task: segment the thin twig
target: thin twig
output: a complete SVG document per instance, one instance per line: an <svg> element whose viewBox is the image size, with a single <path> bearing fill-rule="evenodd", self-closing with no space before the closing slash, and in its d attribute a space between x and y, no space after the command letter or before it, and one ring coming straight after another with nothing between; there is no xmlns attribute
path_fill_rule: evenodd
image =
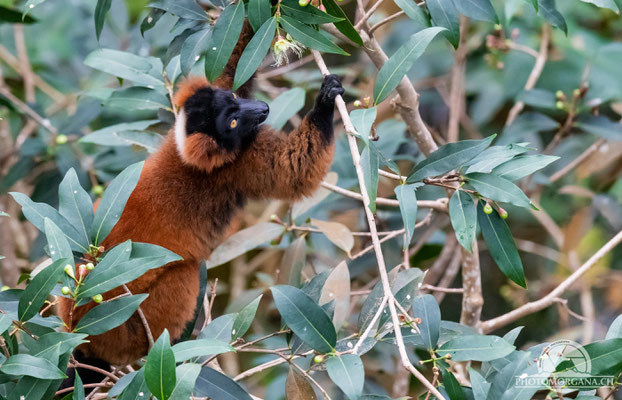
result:
<svg viewBox="0 0 622 400"><path fill-rule="evenodd" d="M576 282L601 259L614 248L622 242L622 231L620 231L594 254L580 267L548 294L538 300L526 304L516 309L498 317L480 323L481 330L485 333L493 331L509 324L525 316L541 310L549 306L567 290L572 285Z"/></svg>
<svg viewBox="0 0 622 400"><path fill-rule="evenodd" d="M379 319L386 305L388 300L388 296L383 296L381 301L376 312L363 333L360 337L355 345L352 349L353 354L358 354L358 351L364 341L369 335L374 326Z"/></svg>
<svg viewBox="0 0 622 400"><path fill-rule="evenodd" d="M96 372L109 378L115 382L119 380L119 377L116 376L110 372L100 368L90 365L81 363L74 360L70 363L70 367L76 368L80 368L90 370Z"/></svg>
<svg viewBox="0 0 622 400"><path fill-rule="evenodd" d="M109 383L103 384L105 383L92 383L90 384L85 384L84 383L83 388L88 388L105 387L109 387L113 386ZM65 388L57 391L55 394L56 396L71 392L76 388L72 386L72 387Z"/></svg>
<svg viewBox="0 0 622 400"><path fill-rule="evenodd" d="M58 130L54 127L48 119L42 117L37 113L29 106L21 100L15 96L4 86L0 86L0 95L5 97L19 109L40 125L49 131L54 136L58 135Z"/></svg>
<svg viewBox="0 0 622 400"><path fill-rule="evenodd" d="M367 11L355 25L354 27L357 31L358 30L362 27L378 8L383 2L383 0L377 0L375 4Z"/></svg>
<svg viewBox="0 0 622 400"><path fill-rule="evenodd" d="M154 344L154 338L151 331L149 324L142 310L140 304L137 310L137 312L145 330L146 335L148 340L148 345L149 343L148 349L151 349ZM125 283L122 286L128 295L132 295L132 293Z"/></svg>
<svg viewBox="0 0 622 400"><path fill-rule="evenodd" d="M406 350L401 332L399 319L390 285L386 267L374 216L369 207L370 201L367 193L364 174L361 166L359 154L355 136L350 133L347 137L351 155L353 160L363 201L363 206L367 219L372 241L376 256L376 259L384 293L388 299L388 303L394 328L396 341L403 367L407 369L429 390L439 399L443 399L443 397L436 387L429 382L425 376L414 367L410 361ZM341 96L337 96L335 102L347 132L352 133L356 132L350 120L346 106ZM317 50L311 50L317 65L324 76L328 75L329 72L321 55Z"/></svg>
<svg viewBox="0 0 622 400"><path fill-rule="evenodd" d="M602 145L606 143L606 139L600 139L587 148L585 151L575 158L568 164L558 171L553 174L549 179L550 184L560 179L574 169L586 159L594 153L599 150Z"/></svg>
<svg viewBox="0 0 622 400"><path fill-rule="evenodd" d="M542 28L542 32L539 51L536 57L534 66L524 86L524 90L531 90L537 82L547 61L550 32L548 25L544 24ZM524 107L524 102L519 101L511 108L506 119L505 126L509 126L515 119Z"/></svg>
<svg viewBox="0 0 622 400"><path fill-rule="evenodd" d="M400 11L387 17L377 23L370 28L369 31L370 35L372 34L379 28L383 25L394 20L395 19L403 15L405 15L405 11Z"/></svg>
<svg viewBox="0 0 622 400"><path fill-rule="evenodd" d="M450 288L435 286L427 284L423 284L420 289L425 291L436 292L443 292L449 294L460 294L464 293L464 289L462 288Z"/></svg>

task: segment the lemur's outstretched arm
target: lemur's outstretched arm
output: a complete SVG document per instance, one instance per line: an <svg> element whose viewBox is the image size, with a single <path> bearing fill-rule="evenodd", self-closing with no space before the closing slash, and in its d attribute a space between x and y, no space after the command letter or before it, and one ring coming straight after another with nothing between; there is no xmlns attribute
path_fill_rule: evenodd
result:
<svg viewBox="0 0 622 400"><path fill-rule="evenodd" d="M303 120L299 127L288 135L276 132L268 128L263 128L251 146L242 153L236 167L244 170L232 174L243 179L236 183L241 186L241 191L250 197L259 198L274 198L295 200L313 193L329 169L334 152L333 133L334 98L344 91L338 78L334 75L330 75L325 78L313 108Z"/></svg>
<svg viewBox="0 0 622 400"><path fill-rule="evenodd" d="M244 50L254 35L253 29L247 19L245 19L243 27L237 43L229 60L220 76L213 82L213 86L224 89L232 90L234 78L238 62ZM250 98L254 87L254 74L248 81L239 88L236 92L241 98Z"/></svg>

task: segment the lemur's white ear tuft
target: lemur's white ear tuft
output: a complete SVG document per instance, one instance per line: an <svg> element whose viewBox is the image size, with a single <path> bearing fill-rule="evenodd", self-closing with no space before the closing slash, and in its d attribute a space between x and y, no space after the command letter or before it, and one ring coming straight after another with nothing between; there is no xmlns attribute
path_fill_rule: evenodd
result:
<svg viewBox="0 0 622 400"><path fill-rule="evenodd" d="M178 111L176 118L175 125L175 141L179 155L183 157L186 139L186 115L185 111L182 106Z"/></svg>

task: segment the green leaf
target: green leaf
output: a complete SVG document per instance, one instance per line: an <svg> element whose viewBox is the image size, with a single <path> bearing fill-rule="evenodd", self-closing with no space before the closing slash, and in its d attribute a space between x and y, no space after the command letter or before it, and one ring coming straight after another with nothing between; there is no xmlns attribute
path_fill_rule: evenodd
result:
<svg viewBox="0 0 622 400"><path fill-rule="evenodd" d="M369 143L369 138L371 131L373 125L376 119L376 114L377 110L375 106L374 107L363 109L357 109L353 110L350 114L350 118L357 132L359 133L360 137L366 144Z"/></svg>
<svg viewBox="0 0 622 400"><path fill-rule="evenodd" d="M165 90L162 74L163 66L159 58L153 57L142 57L131 53L110 49L99 49L90 53L86 58L84 62L87 66L135 83L163 91Z"/></svg>
<svg viewBox="0 0 622 400"><path fill-rule="evenodd" d="M176 367L174 355L170 345L169 331L165 329L161 335L154 344L149 353L144 367L145 375L145 380L152 394L160 400L168 400L170 397L176 385Z"/></svg>
<svg viewBox="0 0 622 400"><path fill-rule="evenodd" d="M62 258L66 259L66 262L73 265L73 253L70 245L62 231L47 217L44 220L45 231L50 257L55 261Z"/></svg>
<svg viewBox="0 0 622 400"><path fill-rule="evenodd" d="M17 23L30 24L36 22L37 20L29 15L25 15L16 9L3 6L0 6L0 24L5 22L10 23Z"/></svg>
<svg viewBox="0 0 622 400"><path fill-rule="evenodd" d="M481 140L465 140L453 143L449 143L441 147L429 155L429 157L416 165L407 180L408 183L419 181L427 177L432 177L444 174L463 165L474 158L488 147L496 135L493 135Z"/></svg>
<svg viewBox="0 0 622 400"><path fill-rule="evenodd" d="M310 383L304 375L296 370L294 367L290 366L288 374L286 379L285 386L285 394L287 399L294 399L317 400L314 390Z"/></svg>
<svg viewBox="0 0 622 400"><path fill-rule="evenodd" d="M401 8L409 18L419 23L421 26L428 27L430 26L430 16L420 7L414 1L408 0L396 0L395 2L397 6Z"/></svg>
<svg viewBox="0 0 622 400"><path fill-rule="evenodd" d="M86 334L78 334L66 332L50 332L39 337L39 340L33 342L29 347L31 354L38 357L48 358L48 356L57 350L59 354L65 354L72 350L79 345L88 341L84 340L87 336Z"/></svg>
<svg viewBox="0 0 622 400"><path fill-rule="evenodd" d="M487 399L488 394L492 383L487 382L484 378L479 372L474 369L469 367L468 370L473 392L473 397L476 399Z"/></svg>
<svg viewBox="0 0 622 400"><path fill-rule="evenodd" d="M82 287L77 294L77 299L87 298L104 293L126 283L130 282L139 277L149 270L160 267L174 261L182 259L177 256L173 257L161 256L134 258L123 262L115 263L101 272L98 271L99 265L95 267L95 270L87 276Z"/></svg>
<svg viewBox="0 0 622 400"><path fill-rule="evenodd" d="M85 393L83 385L78 373L77 374L77 370L75 373L74 383L74 387L72 399L75 400L84 400L85 398Z"/></svg>
<svg viewBox="0 0 622 400"><path fill-rule="evenodd" d="M288 280L288 284L295 287L300 286L301 280L301 272L306 263L306 240L304 236L301 236L293 241L286 250L281 261L281 271L288 271L289 275Z"/></svg>
<svg viewBox="0 0 622 400"><path fill-rule="evenodd" d="M420 318L422 322L418 326L424 344L428 350L432 350L436 348L440 332L441 315L439 306L434 296L428 294L417 297L413 300L413 312L415 317Z"/></svg>
<svg viewBox="0 0 622 400"><path fill-rule="evenodd" d="M96 335L101 334L121 325L131 317L141 304L148 296L148 294L137 294L139 295L126 296L104 302L87 312L80 320L73 331L76 332L85 333L91 335Z"/></svg>
<svg viewBox="0 0 622 400"><path fill-rule="evenodd" d="M199 59L201 55L205 53L212 34L212 28L208 26L204 29L202 29L192 34L186 39L182 45L180 53L181 70L184 75L188 75L195 64Z"/></svg>
<svg viewBox="0 0 622 400"><path fill-rule="evenodd" d="M295 19L287 16L282 16L279 21L284 29L297 41L309 48L317 50L321 52L345 55L350 55L340 48L319 32Z"/></svg>
<svg viewBox="0 0 622 400"><path fill-rule="evenodd" d="M398 85L403 78L413 66L415 61L421 56L429 44L439 32L444 31L444 28L436 27L424 29L412 35L389 59L382 67L378 73L374 86L374 105L378 104L385 100Z"/></svg>
<svg viewBox="0 0 622 400"><path fill-rule="evenodd" d="M327 13L335 17L342 18L345 20L338 22L334 23L335 27L343 34L351 40L357 44L362 46L364 45L362 40L356 29L354 27L352 23L342 9L336 4L334 0L325 0L321 3L325 6Z"/></svg>
<svg viewBox="0 0 622 400"><path fill-rule="evenodd" d="M63 379L67 377L58 367L47 359L36 357L26 354L15 354L0 366L0 372L8 375L17 376L28 376L40 379Z"/></svg>
<svg viewBox="0 0 622 400"><path fill-rule="evenodd" d="M622 372L622 338L617 338L591 343L583 346L581 350L575 349L563 355L563 360L556 368L556 372L581 371L589 371L590 376L614 376ZM585 357L583 351L587 352L588 358ZM592 370L588 369L589 364Z"/></svg>
<svg viewBox="0 0 622 400"><path fill-rule="evenodd" d="M376 212L376 199L377 195L379 174L378 175L379 163L379 159L378 152L372 142L368 142L361 154L360 159L360 163L363 169L365 184L370 203L369 206L370 210L374 213Z"/></svg>
<svg viewBox="0 0 622 400"><path fill-rule="evenodd" d="M184 400L191 399L193 389L194 389L196 379L201 371L201 364L187 363L181 365L176 368L176 383L170 396L169 399L174 400Z"/></svg>
<svg viewBox="0 0 622 400"><path fill-rule="evenodd" d="M594 4L596 6L601 8L605 8L609 9L618 14L620 13L620 10L618 6L614 0L580 0L586 3Z"/></svg>
<svg viewBox="0 0 622 400"><path fill-rule="evenodd" d="M548 22L555 27L563 31L567 36L568 32L567 25L565 20L561 13L556 9L555 0L538 0L538 13Z"/></svg>
<svg viewBox="0 0 622 400"><path fill-rule="evenodd" d="M157 118L154 120L147 120L116 124L100 129L94 131L80 139L81 142L98 144L105 146L127 146L129 143L121 137L122 132L138 131L142 131L151 126L160 122Z"/></svg>
<svg viewBox="0 0 622 400"><path fill-rule="evenodd" d="M147 6L163 10L175 16L185 19L200 21L209 21L209 17L205 11L199 6L195 0L155 0Z"/></svg>
<svg viewBox="0 0 622 400"><path fill-rule="evenodd" d="M20 322L26 321L37 315L41 307L49 295L49 294L61 277L64 272L64 268L71 260L62 258L55 261L51 264L40 271L33 279L23 292L20 298L18 306L18 317Z"/></svg>
<svg viewBox="0 0 622 400"><path fill-rule="evenodd" d="M378 282L374 287L363 303L359 315L357 327L359 334L362 334L371 322L375 315L382 302L384 294L383 288L381 282Z"/></svg>
<svg viewBox="0 0 622 400"><path fill-rule="evenodd" d="M465 395L461 388L460 384L452 373L448 370L442 370L442 380L444 389L446 390L449 396L449 399L454 400L465 400Z"/></svg>
<svg viewBox="0 0 622 400"><path fill-rule="evenodd" d="M476 202L472 195L462 190L456 190L449 200L449 212L451 223L458 241L467 251L472 252L472 246L476 236L477 220Z"/></svg>
<svg viewBox="0 0 622 400"><path fill-rule="evenodd" d="M475 20L486 21L498 24L499 20L494 8L489 0L462 0L460 1L455 1L454 4L460 13Z"/></svg>
<svg viewBox="0 0 622 400"><path fill-rule="evenodd" d="M326 369L330 378L345 394L348 399L353 400L358 399L362 393L365 377L363 364L359 356L352 354L346 354L344 355L331 357L326 360Z"/></svg>
<svg viewBox="0 0 622 400"><path fill-rule="evenodd" d="M207 263L208 269L224 264L241 255L264 244L266 244L283 234L284 230L283 225L272 223L265 223L261 223L237 232L232 235L215 249L212 253Z"/></svg>
<svg viewBox="0 0 622 400"><path fill-rule="evenodd" d="M138 182L143 166L143 162L139 162L128 167L121 172L110 184L104 193L95 214L91 231L91 237L95 246L99 246L119 220L127 202L131 194Z"/></svg>
<svg viewBox="0 0 622 400"><path fill-rule="evenodd" d="M94 17L95 21L96 36L98 41L100 37L104 24L106 16L109 11L111 7L112 0L97 0Z"/></svg>
<svg viewBox="0 0 622 400"><path fill-rule="evenodd" d="M231 341L233 325L237 314L233 313L228 314L224 314L210 322L200 333L198 337L200 339L213 339L228 343Z"/></svg>
<svg viewBox="0 0 622 400"><path fill-rule="evenodd" d="M403 245L403 250L407 249L413 236L416 222L417 210L418 209L417 205L416 188L421 185L417 184L403 184L395 187L394 191L398 200L401 214L406 236Z"/></svg>
<svg viewBox="0 0 622 400"><path fill-rule="evenodd" d="M22 20L25 20L29 12L37 6L45 1L46 0L28 0L24 6L23 9L22 16ZM20 21L15 21L18 22L22 22Z"/></svg>
<svg viewBox="0 0 622 400"><path fill-rule="evenodd" d="M203 367L195 384L194 393L195 396L206 396L214 400L252 400L249 394L236 382L227 376L209 367Z"/></svg>
<svg viewBox="0 0 622 400"><path fill-rule="evenodd" d="M559 156L537 155L526 155L514 158L494 168L491 173L495 175L511 181L515 181L533 173L545 167L555 161L559 159Z"/></svg>
<svg viewBox="0 0 622 400"><path fill-rule="evenodd" d="M150 88L136 86L114 91L108 99L106 104L110 107L119 109L128 110L156 111L162 108L167 109L171 107L169 99L162 93Z"/></svg>
<svg viewBox="0 0 622 400"><path fill-rule="evenodd" d="M271 17L271 5L270 0L249 0L248 5L248 16L249 22L256 33L260 27Z"/></svg>
<svg viewBox="0 0 622 400"><path fill-rule="evenodd" d="M72 226L77 227L84 239L80 242L83 246L88 248L90 241L89 233L93 222L93 203L89 194L81 186L75 171L72 167L66 174L59 186L59 212Z"/></svg>
<svg viewBox="0 0 622 400"><path fill-rule="evenodd" d="M350 315L350 276L348 266L345 261L341 261L330 273L323 286L319 300L319 304L323 306L331 302L334 312L332 319L333 324L338 330L347 320Z"/></svg>
<svg viewBox="0 0 622 400"><path fill-rule="evenodd" d="M232 340L234 340L245 335L248 330L249 329L254 318L260 301L263 295L261 295L255 299L244 307L237 315L234 321L232 332Z"/></svg>
<svg viewBox="0 0 622 400"><path fill-rule="evenodd" d="M152 8L147 16L143 20L140 27L141 34L144 38L144 33L149 30L153 28L159 20L165 13L165 11L161 9L156 8Z"/></svg>
<svg viewBox="0 0 622 400"><path fill-rule="evenodd" d="M506 179L492 174L476 173L471 173L464 176L469 186L473 187L479 194L490 199L515 205L519 207L532 207L531 202L518 186Z"/></svg>
<svg viewBox="0 0 622 400"><path fill-rule="evenodd" d="M117 400L143 400L148 399L151 395L149 389L145 380L145 369L143 368L138 370L128 385L123 391Z"/></svg>
<svg viewBox="0 0 622 400"><path fill-rule="evenodd" d="M244 18L244 2L239 1L230 4L225 8L214 26L213 32L209 42L205 62L205 73L208 80L213 81L220 76L231 55L240 35L243 26Z"/></svg>
<svg viewBox="0 0 622 400"><path fill-rule="evenodd" d="M35 203L27 196L21 193L11 191L11 195L17 203L21 205L24 216L41 232L45 232L45 226L44 221L47 216L54 224L60 228L69 242L73 250L83 253L86 253L89 249L80 244L81 235L76 230L62 215L52 207L44 203Z"/></svg>
<svg viewBox="0 0 622 400"><path fill-rule="evenodd" d="M544 89L532 89L521 92L518 96L516 100L521 101L530 106L552 110L556 110L556 100L555 93Z"/></svg>
<svg viewBox="0 0 622 400"><path fill-rule="evenodd" d="M480 228L485 241L491 255L503 273L510 279L525 289L526 285L523 266L515 243L511 233L505 221L498 214L495 209L491 214L484 213L482 203L478 204L478 219Z"/></svg>
<svg viewBox="0 0 622 400"><path fill-rule="evenodd" d="M459 15L454 1L440 0L428 0L426 4L432 20L433 25L446 28L443 34L452 45L456 48L458 48L460 35L459 28Z"/></svg>
<svg viewBox="0 0 622 400"><path fill-rule="evenodd" d="M282 285L271 287L276 306L285 322L297 336L314 349L322 353L327 353L333 351L336 344L336 332L331 320L321 307L317 304L306 294L299 289L290 286Z"/></svg>
<svg viewBox="0 0 622 400"><path fill-rule="evenodd" d="M419 270L414 268L400 272L395 280L391 290L397 303L401 305L406 311L410 310L417 290L423 279L423 273ZM392 317L388 306L385 306L385 309L381 315L378 326L383 327L386 323L391 321Z"/></svg>
<svg viewBox="0 0 622 400"><path fill-rule="evenodd" d="M604 116L594 116L592 115L587 117L583 117L573 124L576 127L587 133L593 134L612 141L622 141L622 124L615 122Z"/></svg>
<svg viewBox="0 0 622 400"><path fill-rule="evenodd" d="M314 7L302 6L299 5L298 0L282 0L281 2L280 9L285 15L290 16L300 21L304 21L305 24L322 24L343 21L345 18L335 17Z"/></svg>
<svg viewBox="0 0 622 400"><path fill-rule="evenodd" d="M489 147L469 162L469 166L466 171L466 173L478 172L489 173L497 166L511 159L516 156L535 149L527 147L526 144L510 144L506 146L493 146Z"/></svg>
<svg viewBox="0 0 622 400"><path fill-rule="evenodd" d="M622 315L619 315L613 322L610 326L608 330L605 338L606 340L618 338L622 338Z"/></svg>
<svg viewBox="0 0 622 400"><path fill-rule="evenodd" d="M234 79L233 90L236 90L252 76L260 65L270 48L277 26L277 19L274 17L266 21L259 29L250 41L244 50L240 58Z"/></svg>
<svg viewBox="0 0 622 400"><path fill-rule="evenodd" d="M440 357L450 353L452 361L456 362L467 361L489 361L503 357L514 351L515 346L511 345L499 337L495 336L473 335L462 335L443 344L437 351Z"/></svg>
<svg viewBox="0 0 622 400"><path fill-rule="evenodd" d="M11 326L13 322L12 318L9 315L5 313L0 313L0 334L4 333Z"/></svg>
<svg viewBox="0 0 622 400"><path fill-rule="evenodd" d="M282 93L269 104L270 111L265 123L269 125L276 130L282 129L286 122L300 110L304 106L306 93L305 93L304 89L296 87L288 90Z"/></svg>
<svg viewBox="0 0 622 400"><path fill-rule="evenodd" d="M182 362L197 357L201 357L215 355L235 351L235 350L229 343L214 339L197 339L195 340L189 340L175 344L172 348L176 362Z"/></svg>

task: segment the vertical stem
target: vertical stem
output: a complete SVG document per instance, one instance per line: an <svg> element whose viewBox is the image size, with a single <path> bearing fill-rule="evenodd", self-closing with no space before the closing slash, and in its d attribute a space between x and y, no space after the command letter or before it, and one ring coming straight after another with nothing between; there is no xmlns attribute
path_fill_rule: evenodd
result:
<svg viewBox="0 0 622 400"><path fill-rule="evenodd" d="M469 19L464 16L460 16L460 33L459 46L454 55L454 64L451 75L451 83L449 105L449 119L447 137L447 142L456 142L459 138L459 130L460 118L464 111L465 106L464 91L464 84L466 68L466 61L468 50L466 46L466 37L469 26Z"/></svg>

